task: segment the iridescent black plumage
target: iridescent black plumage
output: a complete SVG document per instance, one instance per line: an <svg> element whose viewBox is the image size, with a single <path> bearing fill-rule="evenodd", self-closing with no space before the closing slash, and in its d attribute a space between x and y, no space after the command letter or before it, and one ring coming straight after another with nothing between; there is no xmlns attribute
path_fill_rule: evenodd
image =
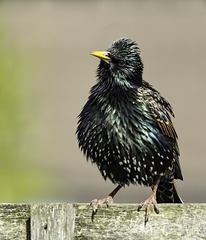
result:
<svg viewBox="0 0 206 240"><path fill-rule="evenodd" d="M102 52L100 57L96 52L92 54L101 58L97 73L98 81L96 85L92 87L89 98L82 111L79 116L79 121L77 131L77 135L80 147L89 160L97 165L104 179L109 178L112 182L121 186L132 184L141 184L152 187L158 182L157 197L157 202L182 202L177 194L173 183L173 179L182 179L182 176L179 163L179 152L177 142L177 135L173 126L170 115L174 116L171 106L151 85L142 79L143 65L139 53L139 49L134 41L122 38L116 41L108 48L106 52Z"/></svg>

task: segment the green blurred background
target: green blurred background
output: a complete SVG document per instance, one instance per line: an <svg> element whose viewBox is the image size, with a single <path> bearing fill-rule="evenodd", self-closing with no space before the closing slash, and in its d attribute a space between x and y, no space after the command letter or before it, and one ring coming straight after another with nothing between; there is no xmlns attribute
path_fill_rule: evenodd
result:
<svg viewBox="0 0 206 240"><path fill-rule="evenodd" d="M0 1L0 190L0 202L65 201L88 202L94 198L102 197L109 193L114 187L109 181L105 182L100 175L96 167L87 162L78 148L75 134L77 123L77 116L87 99L90 87L95 83L95 72L99 61L87 54L94 50L104 50L114 40L121 37L130 37L138 42L145 67L144 78L152 84L170 101L176 113L175 126L179 136L179 143L181 151L181 162L184 178L183 182L177 181L179 192L185 202L205 202L206 163L205 158L206 128L206 89L206 30L206 1L202 0L193 1L189 0L171 1L167 0L147 1L111 1L107 0L97 1L14 1ZM124 188L117 196L115 202L140 202L148 196L150 189L138 185Z"/></svg>

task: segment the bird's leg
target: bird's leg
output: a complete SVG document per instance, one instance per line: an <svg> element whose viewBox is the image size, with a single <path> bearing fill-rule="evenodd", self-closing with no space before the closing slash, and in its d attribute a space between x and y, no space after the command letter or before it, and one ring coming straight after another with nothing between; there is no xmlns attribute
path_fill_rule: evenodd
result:
<svg viewBox="0 0 206 240"><path fill-rule="evenodd" d="M97 213L98 206L105 203L108 208L109 204L113 203L113 198L116 194L122 187L123 186L119 185L106 197L101 199L96 199L92 200L90 204L92 207L92 215L91 217L93 222L95 214Z"/></svg>
<svg viewBox="0 0 206 240"><path fill-rule="evenodd" d="M153 190L151 196L147 199L139 204L137 211L141 211L140 210L144 204L145 206L146 204L145 217L145 226L149 219L149 210L151 205L153 204L154 208L154 210L158 215L159 211L158 206L157 207L156 194L159 182L159 181L158 179L153 187Z"/></svg>

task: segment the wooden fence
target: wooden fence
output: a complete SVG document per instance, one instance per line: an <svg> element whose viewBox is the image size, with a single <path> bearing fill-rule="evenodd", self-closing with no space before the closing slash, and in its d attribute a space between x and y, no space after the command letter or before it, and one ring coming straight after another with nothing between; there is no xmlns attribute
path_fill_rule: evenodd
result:
<svg viewBox="0 0 206 240"><path fill-rule="evenodd" d="M51 203L53 204L0 204L0 240L56 240L85 239L93 240L110 239L147 240L164 239L171 240L169 239L199 240L206 239L206 204L163 204L159 205L160 213L156 214L151 210L149 222L144 227L144 209L137 213L137 204L114 204L109 207L101 206L95 216L94 222L91 221L91 210L88 204Z"/></svg>

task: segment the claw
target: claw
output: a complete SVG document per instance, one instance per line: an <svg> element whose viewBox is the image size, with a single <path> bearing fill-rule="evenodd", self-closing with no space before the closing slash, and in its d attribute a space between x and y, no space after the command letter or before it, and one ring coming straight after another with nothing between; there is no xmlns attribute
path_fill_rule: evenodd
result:
<svg viewBox="0 0 206 240"><path fill-rule="evenodd" d="M94 216L96 215L97 211L97 209L93 209L92 212L91 217L92 223L94 220Z"/></svg>
<svg viewBox="0 0 206 240"><path fill-rule="evenodd" d="M94 216L96 215L98 207L98 200L97 199L93 199L90 204L90 205L92 208L92 212L91 219L93 223L94 220Z"/></svg>
<svg viewBox="0 0 206 240"><path fill-rule="evenodd" d="M141 202L138 206L137 211L139 212L143 206L144 204L144 202Z"/></svg>
<svg viewBox="0 0 206 240"><path fill-rule="evenodd" d="M93 222L94 220L94 216L96 215L98 208L99 205L106 204L107 208L108 207L110 206L108 205L113 203L113 198L110 196L105 197L107 198L99 199L100 200L96 199L92 200L90 204L91 207L92 205L92 213L91 218Z"/></svg>
<svg viewBox="0 0 206 240"><path fill-rule="evenodd" d="M148 222L149 218L149 216L145 216L145 222L144 223L146 228L146 223Z"/></svg>
<svg viewBox="0 0 206 240"><path fill-rule="evenodd" d="M154 204L154 210L156 214L159 214L159 209L157 204L158 203Z"/></svg>

